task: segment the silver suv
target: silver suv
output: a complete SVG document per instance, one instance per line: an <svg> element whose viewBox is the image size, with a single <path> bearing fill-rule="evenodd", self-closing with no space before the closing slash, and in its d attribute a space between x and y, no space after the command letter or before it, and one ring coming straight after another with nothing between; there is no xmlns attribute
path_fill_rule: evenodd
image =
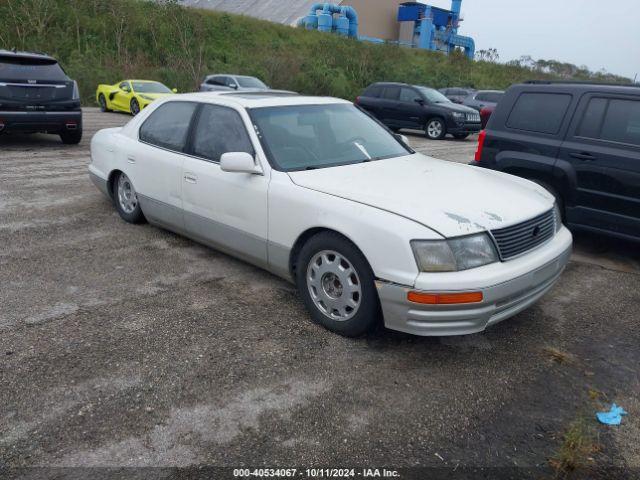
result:
<svg viewBox="0 0 640 480"><path fill-rule="evenodd" d="M245 90L266 90L270 89L267 85L257 78L250 76L233 75L223 74L218 74L214 75L210 75L205 78L200 87L200 91L231 91L236 90L240 91Z"/></svg>

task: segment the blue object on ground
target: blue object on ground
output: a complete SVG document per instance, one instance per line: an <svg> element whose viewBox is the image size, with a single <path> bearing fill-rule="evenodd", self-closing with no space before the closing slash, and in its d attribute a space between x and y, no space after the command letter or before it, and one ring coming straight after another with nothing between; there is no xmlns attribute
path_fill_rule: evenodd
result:
<svg viewBox="0 0 640 480"><path fill-rule="evenodd" d="M613 403L609 412L597 412L596 415L597 419L602 423L608 425L619 425L621 422L621 418L623 415L627 415L627 412L622 408Z"/></svg>

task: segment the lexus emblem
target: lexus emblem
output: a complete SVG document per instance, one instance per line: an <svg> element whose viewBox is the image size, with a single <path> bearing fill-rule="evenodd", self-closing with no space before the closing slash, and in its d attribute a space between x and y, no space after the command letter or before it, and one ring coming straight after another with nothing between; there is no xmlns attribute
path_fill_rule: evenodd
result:
<svg viewBox="0 0 640 480"><path fill-rule="evenodd" d="M540 226L536 226L533 230L532 233L532 235L535 239L540 233Z"/></svg>

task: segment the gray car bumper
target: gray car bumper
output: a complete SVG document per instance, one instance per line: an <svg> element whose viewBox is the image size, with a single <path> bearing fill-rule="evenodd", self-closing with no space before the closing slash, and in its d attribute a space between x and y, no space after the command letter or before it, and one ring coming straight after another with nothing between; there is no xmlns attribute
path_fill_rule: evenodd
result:
<svg viewBox="0 0 640 480"><path fill-rule="evenodd" d="M481 331L524 310L539 299L554 286L569 260L571 253L571 246L551 261L526 274L492 286L477 289L483 293L483 301L479 303L456 305L427 305L412 303L407 300L407 294L412 288L384 282L376 282L384 316L385 326L391 329L422 336L443 336L473 334Z"/></svg>
<svg viewBox="0 0 640 480"><path fill-rule="evenodd" d="M90 171L89 176L92 181L97 188L109 198L111 198L111 192L109 192L108 183L108 181L102 178Z"/></svg>

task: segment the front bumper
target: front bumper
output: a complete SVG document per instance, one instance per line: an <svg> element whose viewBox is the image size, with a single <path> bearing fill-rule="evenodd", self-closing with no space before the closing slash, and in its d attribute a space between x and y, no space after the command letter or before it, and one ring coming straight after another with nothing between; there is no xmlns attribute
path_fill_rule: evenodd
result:
<svg viewBox="0 0 640 480"><path fill-rule="evenodd" d="M463 335L477 333L522 311L534 303L554 286L569 260L571 253L572 238L568 230L562 228L551 241L517 259L461 272L420 274L414 288L380 281L376 283L383 312L385 326L390 329L423 336L438 336ZM451 305L427 305L412 303L407 300L407 292L416 290L431 292L482 291L484 300L478 303Z"/></svg>
<svg viewBox="0 0 640 480"><path fill-rule="evenodd" d="M453 134L465 134L476 133L482 130L481 123L465 123L461 124L459 123L453 122L447 127L447 132Z"/></svg>
<svg viewBox="0 0 640 480"><path fill-rule="evenodd" d="M75 111L0 111L0 133L4 132L8 133L13 132L36 133L36 132L53 133L59 133L66 131L78 130L82 128L82 112L79 110Z"/></svg>

